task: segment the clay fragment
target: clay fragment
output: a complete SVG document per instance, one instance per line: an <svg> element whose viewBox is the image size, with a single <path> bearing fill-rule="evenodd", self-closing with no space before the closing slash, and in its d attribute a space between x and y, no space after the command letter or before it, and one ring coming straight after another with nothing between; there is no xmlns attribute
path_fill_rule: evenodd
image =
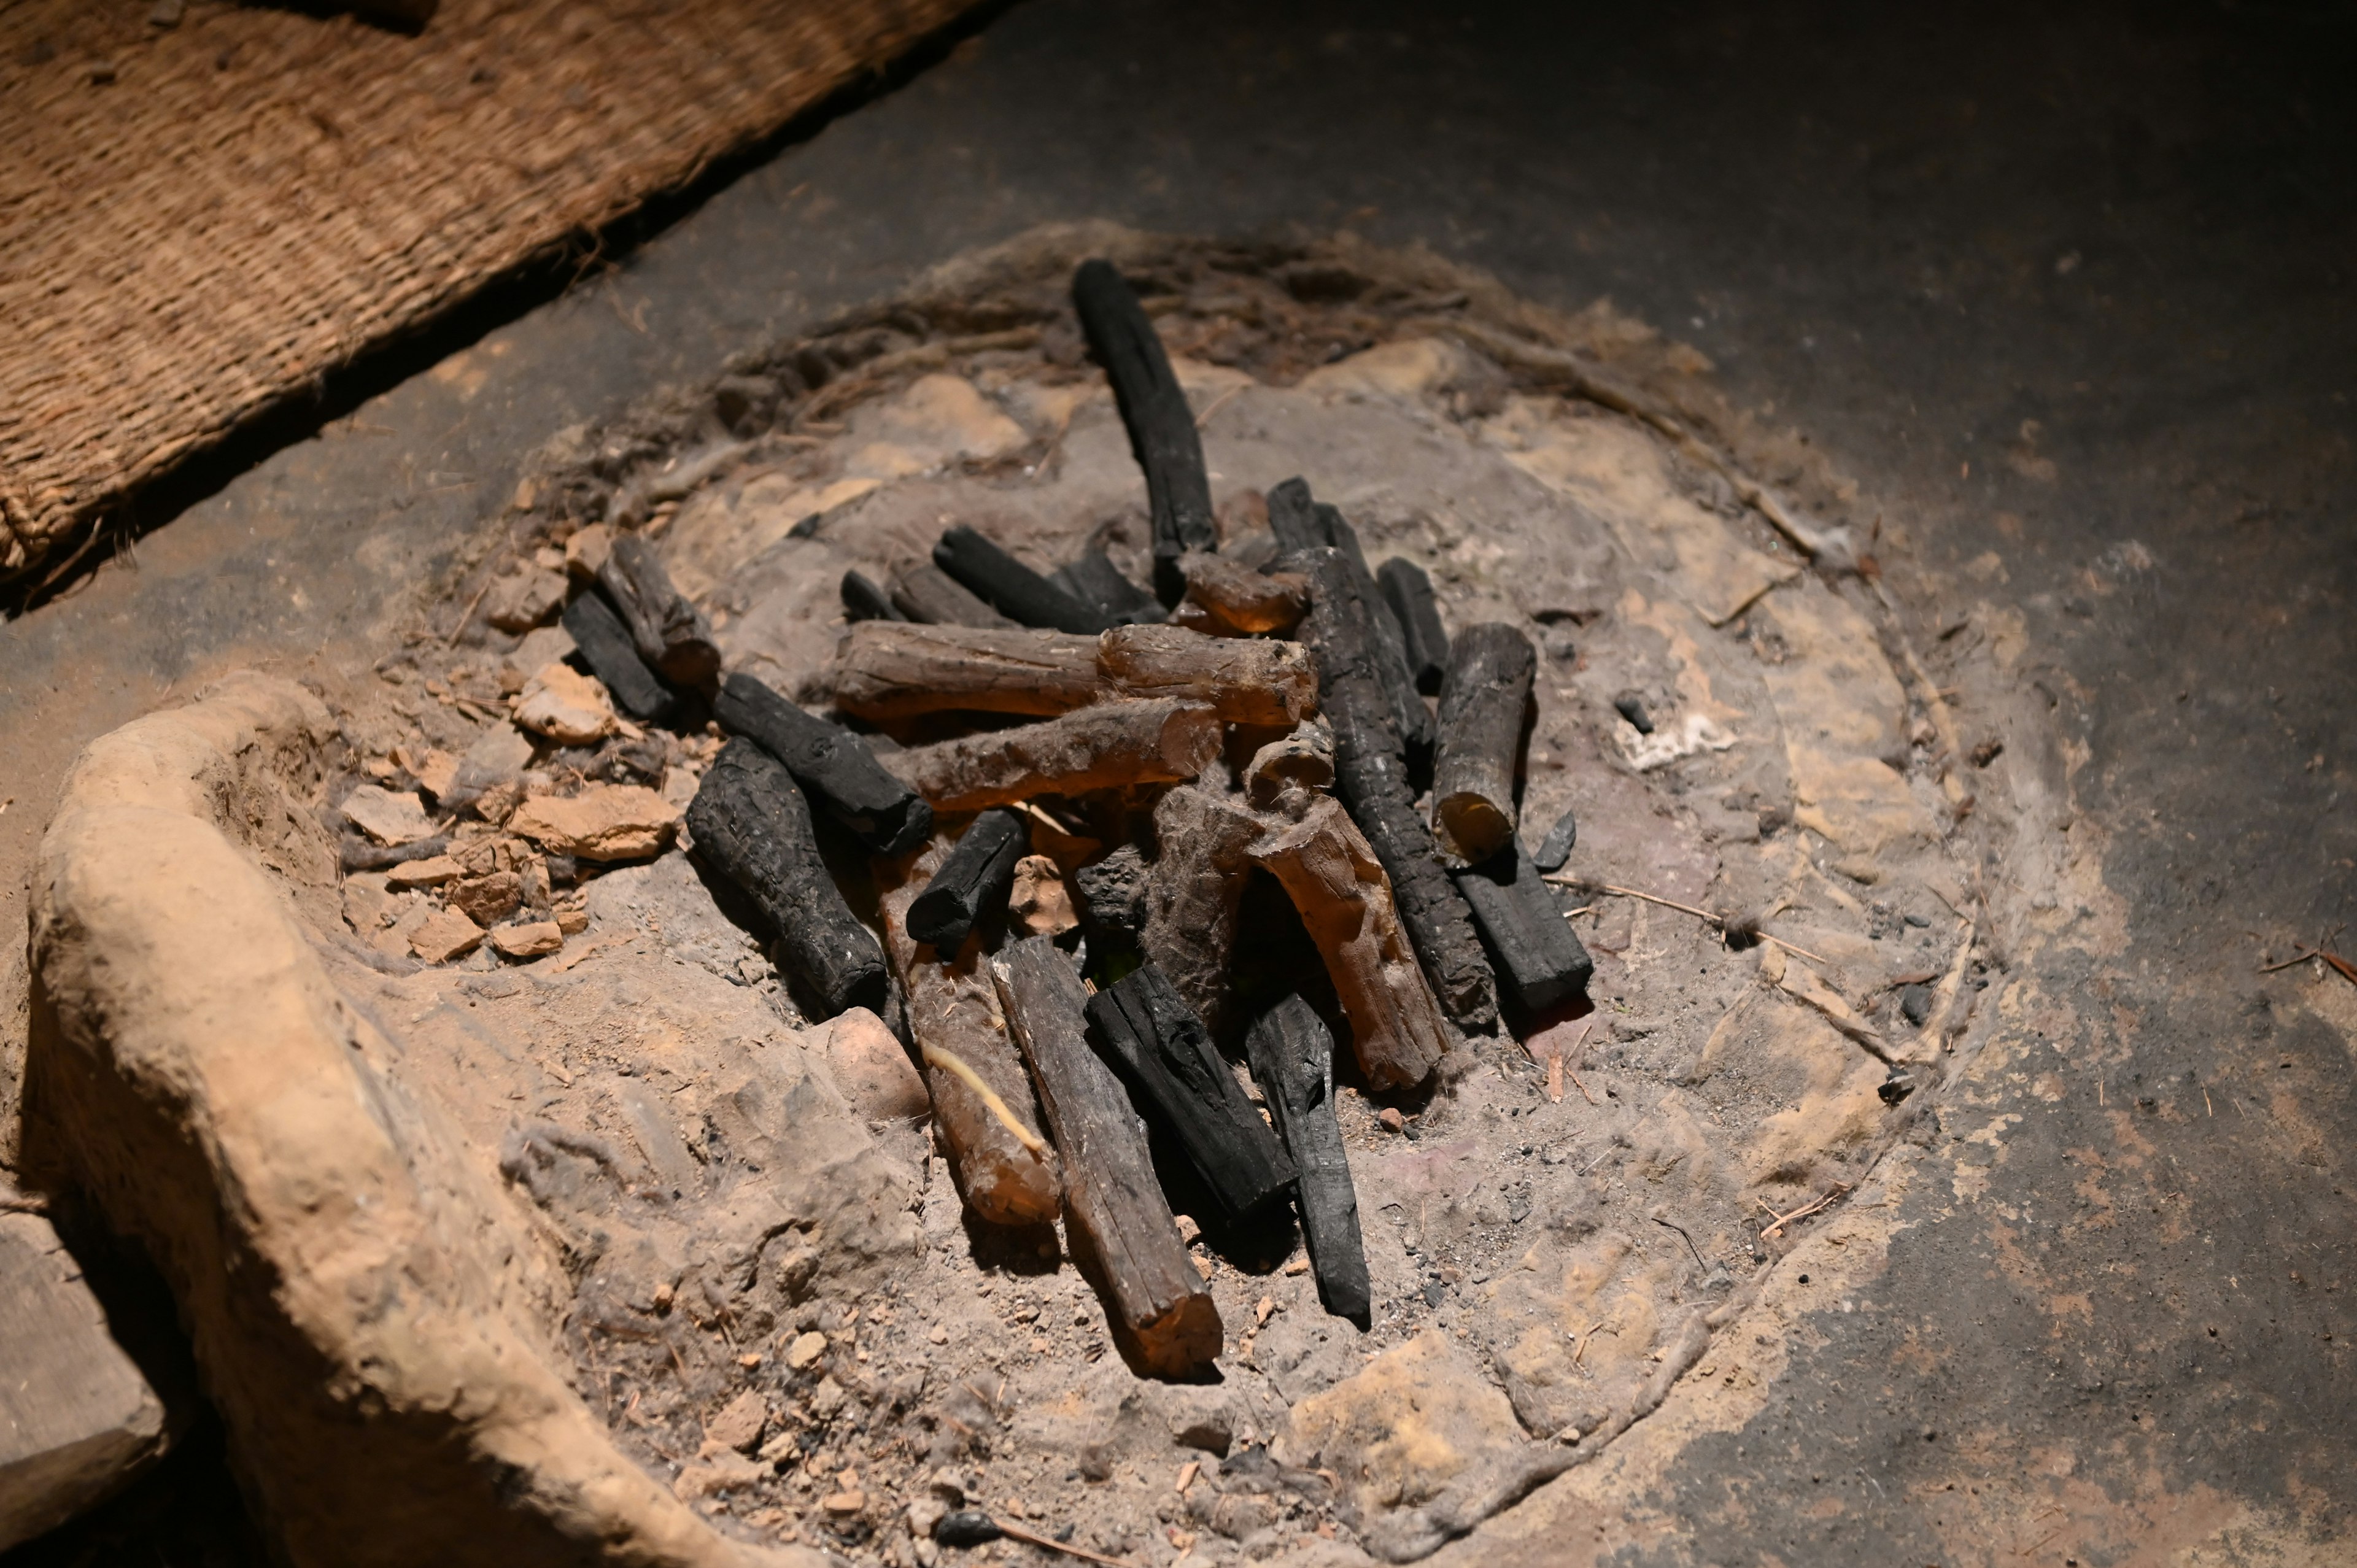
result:
<svg viewBox="0 0 2357 1568"><path fill-rule="evenodd" d="M673 685L699 689L711 686L719 677L722 659L702 612L677 592L651 545L639 534L625 532L615 535L607 560L597 572L597 584L627 628L640 658Z"/></svg>
<svg viewBox="0 0 2357 1568"><path fill-rule="evenodd" d="M1105 370L1135 458L1146 477L1150 508L1156 595L1165 606L1175 604L1185 588L1176 564L1185 552L1215 550L1218 539L1200 439L1192 413L1157 334L1133 291L1110 263L1092 259L1077 269L1072 285L1073 302L1092 353Z"/></svg>
<svg viewBox="0 0 2357 1568"><path fill-rule="evenodd" d="M489 933L491 945L504 957L519 960L541 956L558 951L564 944L564 933L555 919L545 919L497 926Z"/></svg>
<svg viewBox="0 0 2357 1568"><path fill-rule="evenodd" d="M1249 636L1286 633L1297 625L1308 606L1308 585L1298 575L1280 572L1264 574L1223 554L1192 551L1180 558L1179 568L1187 583L1186 604L1199 608L1228 635Z"/></svg>
<svg viewBox="0 0 2357 1568"><path fill-rule="evenodd" d="M1534 860L1517 841L1482 865L1454 873L1456 883L1466 897L1492 959L1502 998L1511 1001L1526 1016L1536 1015L1583 992L1593 972L1593 961L1562 914Z"/></svg>
<svg viewBox="0 0 2357 1568"><path fill-rule="evenodd" d="M1405 558L1394 557L1385 561L1376 573L1377 584L1400 628L1409 669L1418 692L1427 696L1440 693L1449 660L1450 644L1442 625L1430 579L1421 567Z"/></svg>
<svg viewBox="0 0 2357 1568"><path fill-rule="evenodd" d="M623 712L644 723L666 722L673 712L677 701L638 653L628 628L609 604L595 592L578 595L565 611L562 622L581 657Z"/></svg>
<svg viewBox="0 0 2357 1568"><path fill-rule="evenodd" d="M1515 792L1516 763L1536 661L1535 651L1519 628L1495 622L1469 626L1456 638L1440 701L1440 745L1434 774L1432 830L1445 855L1458 866L1489 861L1514 837L1519 818Z"/></svg>
<svg viewBox="0 0 2357 1568"><path fill-rule="evenodd" d="M988 913L1006 906L1017 865L1028 848L1028 820L1019 812L992 809L978 815L933 874L907 913L907 928L913 940L931 946L942 955L954 954Z"/></svg>
<svg viewBox="0 0 2357 1568"><path fill-rule="evenodd" d="M890 605L900 613L895 618L915 623L968 627L981 628L1015 628L1018 623L1001 614L939 567L930 564L910 564L895 571L888 585Z"/></svg>
<svg viewBox="0 0 2357 1568"><path fill-rule="evenodd" d="M514 700L513 715L518 725L564 746L588 746L613 732L617 721L602 683L559 661L544 666Z"/></svg>
<svg viewBox="0 0 2357 1568"><path fill-rule="evenodd" d="M444 894L447 906L462 913L479 925L490 926L504 918L522 907L523 897L522 878L514 871L495 871L487 875L453 882Z"/></svg>
<svg viewBox="0 0 2357 1568"><path fill-rule="evenodd" d="M836 1084L856 1111L870 1120L920 1118L930 1111L930 1101L922 1079L909 1058L909 1051L877 1015L866 1008L855 1006L844 1011L825 1026L821 1049Z"/></svg>
<svg viewBox="0 0 2357 1568"><path fill-rule="evenodd" d="M697 856L743 889L772 927L784 967L818 996L829 1016L853 1005L877 1006L884 1001L885 962L875 939L849 910L820 855L807 804L785 768L752 741L730 740L705 774L687 814Z"/></svg>
<svg viewBox="0 0 2357 1568"><path fill-rule="evenodd" d="M1269 825L1237 799L1192 784L1171 789L1156 804L1155 822L1158 855L1146 877L1144 922L1139 945L1187 1003L1217 1033L1227 1026L1239 908L1254 865L1249 851Z"/></svg>
<svg viewBox="0 0 2357 1568"><path fill-rule="evenodd" d="M959 812L1017 803L1042 794L1080 795L1094 789L1182 780L1198 776L1219 754L1222 730L1216 711L1192 702L1166 700L1106 703L1039 723L909 748L888 756L884 765L940 811Z"/></svg>
<svg viewBox="0 0 2357 1568"><path fill-rule="evenodd" d="M807 714L754 677L739 672L727 677L714 703L714 714L724 727L751 738L787 768L799 786L878 854L906 854L931 835L933 814L922 799L881 767L862 739L845 729Z"/></svg>
<svg viewBox="0 0 2357 1568"><path fill-rule="evenodd" d="M1055 582L1027 566L985 535L969 526L956 525L945 532L932 551L934 564L989 605L1018 624L1079 634L1096 634L1111 623L1094 608Z"/></svg>
<svg viewBox="0 0 2357 1568"><path fill-rule="evenodd" d="M345 818L381 845L402 846L433 838L436 830L414 792L393 792L371 783L356 787L344 800L340 809Z"/></svg>
<svg viewBox="0 0 2357 1568"><path fill-rule="evenodd" d="M1248 1060L1275 1126L1297 1172L1297 1198L1307 1246L1321 1299L1328 1311L1365 1326L1371 1322L1371 1283L1354 1187L1333 1102L1332 1063L1334 1042L1326 1026L1308 1002L1291 994L1255 1022L1246 1036Z"/></svg>
<svg viewBox="0 0 2357 1568"><path fill-rule="evenodd" d="M568 583L563 572L527 565L495 577L484 599L484 614L492 626L512 634L525 632L547 620L565 604Z"/></svg>
<svg viewBox="0 0 2357 1568"><path fill-rule="evenodd" d="M1044 854L1028 855L1017 863L1007 906L1016 921L1027 934L1054 936L1074 929L1080 922L1056 862Z"/></svg>
<svg viewBox="0 0 2357 1568"><path fill-rule="evenodd" d="M1118 1080L1086 1039L1084 1014L1087 996L1071 960L1044 937L1017 943L993 965L1006 1015L1037 1086L1041 1106L1064 1163L1066 1219L1096 1255L1112 1307L1149 1369L1179 1376L1215 1359L1222 1345L1219 1311L1187 1253L1152 1166L1145 1127Z"/></svg>
<svg viewBox="0 0 2357 1568"><path fill-rule="evenodd" d="M640 785L592 784L573 797L533 796L526 800L506 821L508 831L536 842L552 854L603 862L644 859L658 854L670 843L680 820L680 811L653 790Z"/></svg>
<svg viewBox="0 0 2357 1568"><path fill-rule="evenodd" d="M409 933L410 949L422 961L431 965L446 962L473 950L483 940L484 930L463 913L447 909L433 910Z"/></svg>

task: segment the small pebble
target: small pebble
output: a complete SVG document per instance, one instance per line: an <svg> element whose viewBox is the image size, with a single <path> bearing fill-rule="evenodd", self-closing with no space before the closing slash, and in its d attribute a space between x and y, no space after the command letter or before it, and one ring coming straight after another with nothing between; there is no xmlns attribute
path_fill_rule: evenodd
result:
<svg viewBox="0 0 2357 1568"><path fill-rule="evenodd" d="M1574 811L1566 810L1558 819L1533 856L1533 864L1543 872L1554 873L1560 870L1576 846L1577 824Z"/></svg>
<svg viewBox="0 0 2357 1568"><path fill-rule="evenodd" d="M1386 1107L1379 1112L1377 1120L1385 1130L1396 1133L1405 1132L1405 1119L1401 1112L1395 1108Z"/></svg>

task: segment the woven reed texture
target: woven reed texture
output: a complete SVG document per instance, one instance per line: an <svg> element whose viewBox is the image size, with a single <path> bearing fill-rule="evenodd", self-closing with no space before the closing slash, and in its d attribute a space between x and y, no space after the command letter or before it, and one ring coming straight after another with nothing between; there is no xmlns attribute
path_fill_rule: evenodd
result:
<svg viewBox="0 0 2357 1568"><path fill-rule="evenodd" d="M404 36L348 17L213 3L190 4L169 27L155 0L25 0L0 7L0 92L9 134L0 139L0 576L24 574L135 485L372 345L446 307L471 288L692 178L712 159L768 133L865 72L877 71L972 5L970 0L447 0L421 32Z"/></svg>

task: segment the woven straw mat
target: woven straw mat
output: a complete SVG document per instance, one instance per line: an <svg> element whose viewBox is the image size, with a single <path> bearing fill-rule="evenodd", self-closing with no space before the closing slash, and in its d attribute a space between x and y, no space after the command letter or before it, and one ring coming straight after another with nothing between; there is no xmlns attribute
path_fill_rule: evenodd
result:
<svg viewBox="0 0 2357 1568"><path fill-rule="evenodd" d="M11 131L0 143L0 577L23 575L140 481L482 282L693 177L708 160L773 130L858 74L880 69L973 4L962 0L450 0L414 35L285 8L146 0L27 0L0 6L0 96Z"/></svg>

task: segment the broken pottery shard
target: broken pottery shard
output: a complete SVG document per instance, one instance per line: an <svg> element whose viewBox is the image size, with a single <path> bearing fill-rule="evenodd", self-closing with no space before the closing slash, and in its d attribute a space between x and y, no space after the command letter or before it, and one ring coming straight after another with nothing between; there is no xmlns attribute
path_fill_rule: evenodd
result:
<svg viewBox="0 0 2357 1568"><path fill-rule="evenodd" d="M583 593L567 607L561 620L581 657L623 712L640 722L659 723L669 717L677 701L636 650L629 630L612 607L597 593Z"/></svg>
<svg viewBox="0 0 2357 1568"><path fill-rule="evenodd" d="M1016 866L1028 848L1028 821L1020 812L991 809L976 817L907 911L907 928L911 937L945 955L954 954L985 915L1006 905Z"/></svg>
<svg viewBox="0 0 2357 1568"><path fill-rule="evenodd" d="M434 837L436 831L414 791L393 792L372 784L363 784L354 789L343 800L340 808L345 818L379 844L392 846L406 845Z"/></svg>
<svg viewBox="0 0 2357 1568"><path fill-rule="evenodd" d="M706 688L718 679L722 660L702 612L677 592L651 545L639 534L625 532L614 536L607 560L597 573L597 585L615 607L640 658L666 681L683 687Z"/></svg>
<svg viewBox="0 0 2357 1568"><path fill-rule="evenodd" d="M1009 912L1026 934L1053 936L1074 929L1079 923L1069 893L1054 859L1035 854L1017 861L1008 897Z"/></svg>
<svg viewBox="0 0 2357 1568"><path fill-rule="evenodd" d="M1214 1045L1202 1022L1150 961L1088 1000L1087 1016L1139 1101L1171 1132L1221 1206L1232 1217L1243 1217L1290 1189L1295 1175L1292 1164Z"/></svg>
<svg viewBox="0 0 2357 1568"><path fill-rule="evenodd" d="M1433 786L1433 831L1444 854L1459 865L1487 861L1496 855L1514 835L1519 817L1514 789L1517 757L1535 667L1536 654L1520 629L1502 623L1480 623L1464 628L1454 642L1440 700L1440 739Z"/></svg>
<svg viewBox="0 0 2357 1568"><path fill-rule="evenodd" d="M1318 668L1322 709L1333 730L1337 789L1388 875L1393 900L1437 997L1454 1020L1469 1028L1486 1028L1496 1021L1494 983L1464 901L1445 874L1426 823L1416 811L1389 703L1374 670L1368 609L1335 549L1319 547L1293 557L1311 580L1313 607L1302 631Z"/></svg>
<svg viewBox="0 0 2357 1568"><path fill-rule="evenodd" d="M1550 873L1559 871L1567 861L1577 843L1577 823L1575 811L1566 808L1547 833L1541 846L1532 856L1533 862L1541 871Z"/></svg>
<svg viewBox="0 0 2357 1568"><path fill-rule="evenodd" d="M1146 478L1150 509L1156 594L1165 606L1175 604L1185 587L1176 564L1186 551L1216 549L1218 539L1200 439L1190 407L1172 371L1161 341L1132 289L1110 263L1092 259L1077 269L1072 286L1074 304L1092 351L1106 371L1135 458Z"/></svg>
<svg viewBox="0 0 2357 1568"><path fill-rule="evenodd" d="M1160 622L1167 614L1152 595L1125 577L1102 548L1089 550L1051 575L1051 578L1099 613L1104 626Z"/></svg>
<svg viewBox="0 0 2357 1568"><path fill-rule="evenodd" d="M477 923L459 911L436 908L411 931L409 940L412 951L425 963L439 964L468 953L481 943L485 933Z"/></svg>
<svg viewBox="0 0 2357 1568"><path fill-rule="evenodd" d="M853 1005L880 1006L884 1001L885 962L874 937L851 913L821 857L807 804L785 767L751 740L737 738L727 743L703 779L686 816L697 857L742 889L771 926L785 969L819 998L829 1016Z"/></svg>
<svg viewBox="0 0 2357 1568"><path fill-rule="evenodd" d="M1015 945L994 965L1006 1018L1034 1077L1044 1112L1065 1165L1067 1219L1096 1256L1114 1310L1148 1369L1181 1376L1215 1359L1224 1334L1218 1310L1186 1251L1152 1166L1145 1127L1111 1069L1093 1052L1085 1036L1085 992L1071 961L1046 938L1031 938Z"/></svg>
<svg viewBox="0 0 2357 1568"><path fill-rule="evenodd" d="M889 754L884 764L941 811L958 812L1011 804L1042 794L1078 795L1095 789L1183 780L1196 777L1218 757L1223 731L1214 709L1187 700L1108 702L1040 723L984 733Z"/></svg>
<svg viewBox="0 0 2357 1568"><path fill-rule="evenodd" d="M544 666L514 699L513 715L518 725L563 746L588 746L613 732L617 719L604 686L597 680L583 675L560 661Z"/></svg>
<svg viewBox="0 0 2357 1568"><path fill-rule="evenodd" d="M1331 1095L1333 1039L1314 1008L1297 994L1288 996L1254 1024L1247 1036L1247 1058L1274 1122L1297 1172L1297 1197L1307 1245L1322 1302L1329 1312L1365 1326L1371 1322L1371 1285L1354 1187Z"/></svg>
<svg viewBox="0 0 2357 1568"><path fill-rule="evenodd" d="M738 672L728 676L714 703L714 714L724 727L752 738L787 768L799 785L877 854L899 854L913 849L931 834L931 811L923 800L882 768L863 740L842 727L808 714L754 677Z"/></svg>
<svg viewBox="0 0 2357 1568"><path fill-rule="evenodd" d="M1061 1165L1041 1135L1026 1069L1007 1036L996 990L975 935L943 955L908 932L909 908L953 851L947 836L938 835L910 861L888 865L881 901L887 952L903 993L909 1029L919 1049L921 1073L931 1103L935 1126L964 1201L977 1218L997 1225L1039 1225L1053 1221L1060 1208Z"/></svg>
<svg viewBox="0 0 2357 1568"><path fill-rule="evenodd" d="M573 797L534 796L526 800L507 821L509 831L537 843L550 853L604 862L644 859L661 852L673 840L681 812L656 791L640 786L604 784L588 786Z"/></svg>
<svg viewBox="0 0 2357 1568"><path fill-rule="evenodd" d="M1591 959L1560 911L1536 865L1516 839L1507 849L1482 865L1453 874L1492 956L1501 993L1527 1015L1538 1015L1583 992L1594 970Z"/></svg>
<svg viewBox="0 0 2357 1568"><path fill-rule="evenodd" d="M932 551L934 564L1001 613L1022 625L1080 634L1099 634L1111 624L1096 608L1027 565L971 526L956 525L945 532Z"/></svg>
<svg viewBox="0 0 2357 1568"><path fill-rule="evenodd" d="M1159 854L1146 875L1141 949L1215 1033L1226 1027L1239 909L1253 867L1249 851L1267 825L1242 801L1199 786L1186 786L1169 790L1156 806L1154 818Z"/></svg>
<svg viewBox="0 0 2357 1568"><path fill-rule="evenodd" d="M1307 582L1290 573L1262 573L1223 554L1192 552L1180 558L1179 567L1187 584L1187 602L1203 611L1221 630L1232 635L1248 636L1287 632L1297 624L1308 606Z"/></svg>
<svg viewBox="0 0 2357 1568"><path fill-rule="evenodd" d="M1441 622L1430 580L1421 567L1404 558L1394 557L1386 561L1376 574L1378 585L1400 628L1410 671L1419 693L1437 696L1441 690L1448 662L1450 646Z"/></svg>
<svg viewBox="0 0 2357 1568"><path fill-rule="evenodd" d="M982 628L1016 628L1018 623L1001 614L935 564L912 563L895 571L888 585L891 605L908 622Z"/></svg>
<svg viewBox="0 0 2357 1568"><path fill-rule="evenodd" d="M1299 822L1284 825L1251 847L1250 857L1278 878L1302 918L1305 928L1323 957L1351 1029L1354 1053L1371 1085L1378 1089L1410 1087L1423 1081L1450 1046L1450 1037L1397 918L1382 867L1346 812L1329 798L1315 797Z"/></svg>
<svg viewBox="0 0 2357 1568"><path fill-rule="evenodd" d="M840 595L846 617L849 620L881 619L895 620L904 618L884 589L857 570L847 570L840 584Z"/></svg>
<svg viewBox="0 0 2357 1568"><path fill-rule="evenodd" d="M1178 627L1137 625L1113 628L1099 640L1098 666L1114 689L1134 696L1185 697L1211 704L1225 722L1283 728L1297 722L1317 705L1318 687L1315 670L1307 650L1294 642L1213 638Z"/></svg>

